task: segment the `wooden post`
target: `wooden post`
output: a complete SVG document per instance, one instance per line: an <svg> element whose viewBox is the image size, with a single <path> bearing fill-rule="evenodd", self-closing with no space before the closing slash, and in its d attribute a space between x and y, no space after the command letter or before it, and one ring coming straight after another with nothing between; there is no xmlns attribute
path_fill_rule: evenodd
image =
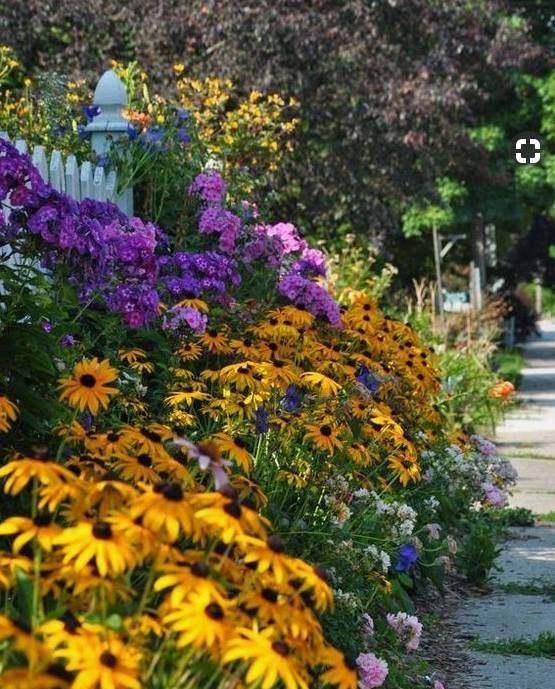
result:
<svg viewBox="0 0 555 689"><path fill-rule="evenodd" d="M478 213L476 221L474 225L474 262L479 271L480 282L481 288L485 288L487 276L486 273L485 237L484 223L482 214Z"/></svg>
<svg viewBox="0 0 555 689"><path fill-rule="evenodd" d="M93 103L100 107L100 113L87 126L87 130L91 135L91 145L94 151L100 156L107 154L113 141L119 137L127 135L129 125L128 121L123 117L122 110L128 102L126 89L122 81L113 70L107 70L98 81L94 94ZM117 205L129 216L133 216L133 197L132 188L126 188L117 199Z"/></svg>
<svg viewBox="0 0 555 689"><path fill-rule="evenodd" d="M441 269L440 240L436 225L433 226L433 238L434 256L436 273L437 293L437 301L441 332L445 331L444 324L445 326L443 295L442 278Z"/></svg>

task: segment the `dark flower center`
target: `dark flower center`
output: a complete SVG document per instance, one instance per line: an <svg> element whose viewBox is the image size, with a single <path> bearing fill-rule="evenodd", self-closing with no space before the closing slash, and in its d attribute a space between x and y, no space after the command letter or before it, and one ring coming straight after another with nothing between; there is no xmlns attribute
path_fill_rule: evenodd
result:
<svg viewBox="0 0 555 689"><path fill-rule="evenodd" d="M236 500L232 500L224 505L224 511L230 516L238 520L241 516L242 512L240 504Z"/></svg>
<svg viewBox="0 0 555 689"><path fill-rule="evenodd" d="M223 619L224 615L223 610L219 604L215 603L212 603L205 607L205 613L210 619L215 620L219 620Z"/></svg>
<svg viewBox="0 0 555 689"><path fill-rule="evenodd" d="M81 624L77 618L70 611L66 611L60 618L64 623L64 630L70 634L74 634L80 628Z"/></svg>
<svg viewBox="0 0 555 689"><path fill-rule="evenodd" d="M276 553L282 553L286 550L283 542L279 536L275 535L271 535L267 540L267 544L270 549L271 550Z"/></svg>
<svg viewBox="0 0 555 689"><path fill-rule="evenodd" d="M109 651L105 651L100 655L100 660L101 664L107 667L112 669L116 667L117 663L117 657Z"/></svg>
<svg viewBox="0 0 555 689"><path fill-rule="evenodd" d="M165 483L161 485L159 492L160 492L166 500L171 501L180 502L183 498L183 493L182 489L179 484L175 483Z"/></svg>
<svg viewBox="0 0 555 689"><path fill-rule="evenodd" d="M287 644L281 641L277 641L272 644L272 649L281 656L285 657L289 655L290 651L290 650Z"/></svg>
<svg viewBox="0 0 555 689"><path fill-rule="evenodd" d="M156 432L149 429L142 427L140 433L149 440L156 443L160 443L162 439L160 435Z"/></svg>
<svg viewBox="0 0 555 689"><path fill-rule="evenodd" d="M83 374L80 378L80 382L83 386L88 388L92 388L95 386L96 382L96 378L91 374Z"/></svg>
<svg viewBox="0 0 555 689"><path fill-rule="evenodd" d="M241 449L245 449L246 447L246 443L240 438L235 438L234 441L235 445Z"/></svg>
<svg viewBox="0 0 555 689"><path fill-rule="evenodd" d="M251 347L252 345L252 340L249 338L244 338L243 343L244 346L247 347Z"/></svg>
<svg viewBox="0 0 555 689"><path fill-rule="evenodd" d="M274 589L268 588L264 588L261 592L261 596L267 601L272 603L276 603L278 599L278 594Z"/></svg>
<svg viewBox="0 0 555 689"><path fill-rule="evenodd" d="M243 374L245 375L250 373L250 369L249 367L245 365L238 368L238 373Z"/></svg>
<svg viewBox="0 0 555 689"><path fill-rule="evenodd" d="M41 515L37 515L33 520L34 525L40 527L45 527L51 524L52 520L50 515L46 515L45 514Z"/></svg>
<svg viewBox="0 0 555 689"><path fill-rule="evenodd" d="M107 439L110 443L114 443L118 441L121 435L115 432L110 432L106 435Z"/></svg>
<svg viewBox="0 0 555 689"><path fill-rule="evenodd" d="M109 540L112 536L112 531L111 527L109 523L102 521L98 521L93 527L92 531L93 535L96 539L103 540Z"/></svg>
<svg viewBox="0 0 555 689"><path fill-rule="evenodd" d="M199 562L195 563L191 566L191 573L195 576L199 578L207 578L209 571L208 566L204 563Z"/></svg>
<svg viewBox="0 0 555 689"><path fill-rule="evenodd" d="M144 453L139 455L138 454L137 461L144 467L151 467L152 465L152 459L149 454Z"/></svg>
<svg viewBox="0 0 555 689"><path fill-rule="evenodd" d="M320 427L320 432L323 436L328 437L330 437L332 433L332 428L328 425L326 424Z"/></svg>
<svg viewBox="0 0 555 689"><path fill-rule="evenodd" d="M211 329L207 330L207 332L210 337L215 338L218 336L218 331L215 329Z"/></svg>

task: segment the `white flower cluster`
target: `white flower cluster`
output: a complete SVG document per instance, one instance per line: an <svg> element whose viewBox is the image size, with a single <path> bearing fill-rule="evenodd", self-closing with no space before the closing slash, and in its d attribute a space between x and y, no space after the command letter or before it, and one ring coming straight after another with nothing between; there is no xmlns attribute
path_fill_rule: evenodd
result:
<svg viewBox="0 0 555 689"><path fill-rule="evenodd" d="M388 572L391 565L391 560L389 554L383 550L379 549L376 545L372 544L364 548L364 553L372 567L380 566L379 567L384 575Z"/></svg>

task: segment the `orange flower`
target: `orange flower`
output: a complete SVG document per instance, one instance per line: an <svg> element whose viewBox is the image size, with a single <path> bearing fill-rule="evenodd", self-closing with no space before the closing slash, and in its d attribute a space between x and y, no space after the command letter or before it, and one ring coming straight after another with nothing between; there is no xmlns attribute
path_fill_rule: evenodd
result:
<svg viewBox="0 0 555 689"><path fill-rule="evenodd" d="M505 399L511 397L515 392L515 387L511 382L507 381L503 381L492 386L489 391L489 395L494 398L501 398Z"/></svg>

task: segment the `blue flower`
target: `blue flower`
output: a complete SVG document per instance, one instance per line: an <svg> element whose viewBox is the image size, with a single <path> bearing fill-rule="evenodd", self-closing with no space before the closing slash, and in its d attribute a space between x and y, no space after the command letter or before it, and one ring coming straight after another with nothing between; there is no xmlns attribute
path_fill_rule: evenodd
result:
<svg viewBox="0 0 555 689"><path fill-rule="evenodd" d="M419 557L416 547L412 544L408 543L401 546L398 552L398 559L395 567L395 571L400 572L407 572L416 565Z"/></svg>
<svg viewBox="0 0 555 689"><path fill-rule="evenodd" d="M176 113L179 121L181 122L190 118L190 112L185 109L180 107L176 107Z"/></svg>
<svg viewBox="0 0 555 689"><path fill-rule="evenodd" d="M96 163L98 167L107 167L109 163L109 156L106 154L102 154L97 157L97 159Z"/></svg>
<svg viewBox="0 0 555 689"><path fill-rule="evenodd" d="M127 127L127 134L129 139L131 140L135 140L138 136L138 132L137 128L133 125L129 123Z"/></svg>
<svg viewBox="0 0 555 689"><path fill-rule="evenodd" d="M359 370L356 376L356 380L367 388L372 394L374 394L379 390L380 382L376 376L366 366L362 365Z"/></svg>
<svg viewBox="0 0 555 689"><path fill-rule="evenodd" d="M295 412L300 409L301 399L298 389L295 385L289 385L286 391L285 395L282 399L280 403L282 408L286 411L291 412Z"/></svg>
<svg viewBox="0 0 555 689"><path fill-rule="evenodd" d="M182 127L177 130L176 135L177 140L182 144L186 144L190 143L191 139L187 131L184 127Z"/></svg>
<svg viewBox="0 0 555 689"><path fill-rule="evenodd" d="M77 131L79 139L84 139L88 137L89 136L89 132L87 130L85 125L81 124L80 123L77 127Z"/></svg>
<svg viewBox="0 0 555 689"><path fill-rule="evenodd" d="M269 416L267 412L264 407L257 407L255 414L255 424L256 432L260 434L267 433L269 429Z"/></svg>
<svg viewBox="0 0 555 689"><path fill-rule="evenodd" d="M167 147L163 142L166 132L164 128L160 127L153 127L142 131L141 137L144 147L157 152L163 152Z"/></svg>
<svg viewBox="0 0 555 689"><path fill-rule="evenodd" d="M96 105L87 105L82 107L82 111L88 123L92 122L94 118L100 114L101 110L100 106Z"/></svg>

